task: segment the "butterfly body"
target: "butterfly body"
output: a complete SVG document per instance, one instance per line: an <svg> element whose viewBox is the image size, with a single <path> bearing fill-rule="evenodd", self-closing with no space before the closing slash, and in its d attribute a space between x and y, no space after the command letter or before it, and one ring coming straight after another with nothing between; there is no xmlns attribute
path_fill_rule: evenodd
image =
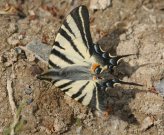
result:
<svg viewBox="0 0 164 135"><path fill-rule="evenodd" d="M37 78L50 81L57 87L67 94L69 96L77 101L81 102L84 105L88 105L98 110L103 111L106 109L106 94L105 92L106 88L111 87L118 83L136 85L138 84L133 83L129 83L121 81L116 77L112 73L113 68L118 65L119 60L124 57L128 56L130 55L116 56L111 56L110 53L106 52L98 45L93 43L90 32L89 19L89 14L86 6L79 6L71 11L64 21L57 34L55 40L54 45L51 51L49 58L49 65L50 69L46 72L42 74L37 76Z"/></svg>

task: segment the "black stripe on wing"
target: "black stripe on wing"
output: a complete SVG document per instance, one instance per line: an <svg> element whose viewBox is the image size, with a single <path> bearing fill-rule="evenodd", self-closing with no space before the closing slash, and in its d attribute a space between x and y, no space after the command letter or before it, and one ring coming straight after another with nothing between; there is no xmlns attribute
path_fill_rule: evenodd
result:
<svg viewBox="0 0 164 135"><path fill-rule="evenodd" d="M70 81L68 82L63 84L57 87L61 89L70 85L76 81Z"/></svg>
<svg viewBox="0 0 164 135"><path fill-rule="evenodd" d="M69 64L74 64L74 62L68 58L66 56L55 49L53 48L51 52L51 54L55 55L57 57L61 58L61 59Z"/></svg>
<svg viewBox="0 0 164 135"><path fill-rule="evenodd" d="M64 50L66 49L62 47L59 43L60 42L55 41L54 44L55 46L63 50Z"/></svg>
<svg viewBox="0 0 164 135"><path fill-rule="evenodd" d="M74 34L72 30L66 21L65 20L63 24L67 30L72 34L73 34L74 37L76 37L75 32Z"/></svg>
<svg viewBox="0 0 164 135"><path fill-rule="evenodd" d="M83 54L81 53L80 52L77 47L78 46L74 44L73 40L68 34L68 33L61 28L59 31L60 34L69 42L70 42L71 45L76 52L83 58L84 58Z"/></svg>
<svg viewBox="0 0 164 135"><path fill-rule="evenodd" d="M94 49L93 48L92 38L91 38L89 22L89 14L87 8L84 6L80 6L69 12L71 13L67 16L62 25L60 28L55 40L53 49L52 50L50 55L49 62L50 67L59 68L69 66L72 64L81 63L76 60L78 59L82 62L83 62L82 59L88 59L90 58L92 54ZM57 63L60 59L64 62Z"/></svg>
<svg viewBox="0 0 164 135"><path fill-rule="evenodd" d="M59 69L60 68L57 64L53 63L49 58L48 65L49 63L49 68L51 68L51 67Z"/></svg>
<svg viewBox="0 0 164 135"><path fill-rule="evenodd" d="M89 83L89 81L79 89L78 92L72 95L71 98L73 98L73 99L81 95L83 90L86 88Z"/></svg>
<svg viewBox="0 0 164 135"><path fill-rule="evenodd" d="M84 6L82 6L82 11L81 11L84 23L84 29L86 34L86 38L88 42L88 47L91 48L93 47L93 43L90 31L90 25L89 14L87 8Z"/></svg>
<svg viewBox="0 0 164 135"><path fill-rule="evenodd" d="M82 103L87 94L85 94L85 95L78 99L77 101L81 103Z"/></svg>
<svg viewBox="0 0 164 135"><path fill-rule="evenodd" d="M73 87L69 87L71 88L62 89L63 92L67 92Z"/></svg>
<svg viewBox="0 0 164 135"><path fill-rule="evenodd" d="M90 28L89 17L88 8L87 10L86 6L80 6L76 8L71 12L71 17L73 18L76 23L81 34L81 36L85 45L89 50L90 54L93 52L91 52L92 46L93 45L92 38L90 32Z"/></svg>
<svg viewBox="0 0 164 135"><path fill-rule="evenodd" d="M105 91L103 90L99 87L97 90L97 101L98 101L96 106L97 108L98 109L102 111L105 111L107 107L107 100L106 96L107 98Z"/></svg>
<svg viewBox="0 0 164 135"><path fill-rule="evenodd" d="M71 87L71 84L73 84L75 81L69 81L70 82L64 83L57 87L60 88L63 92L68 92L72 87ZM53 81L53 85L55 85L55 83L56 83L62 80L55 80L55 81ZM70 86L69 88L67 88L68 86ZM66 88L65 88L66 87Z"/></svg>
<svg viewBox="0 0 164 135"><path fill-rule="evenodd" d="M92 100L91 101L89 106L92 108L94 108L101 111L105 111L106 109L107 104L106 99L106 94L104 90L102 90L100 86L98 86L100 85L96 83L96 86L93 92Z"/></svg>
<svg viewBox="0 0 164 135"><path fill-rule="evenodd" d="M60 80L53 80L52 83L53 85Z"/></svg>

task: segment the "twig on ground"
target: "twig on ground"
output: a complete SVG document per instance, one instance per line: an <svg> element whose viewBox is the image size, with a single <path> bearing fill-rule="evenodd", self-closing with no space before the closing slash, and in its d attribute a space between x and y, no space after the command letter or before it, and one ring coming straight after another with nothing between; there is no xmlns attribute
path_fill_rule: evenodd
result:
<svg viewBox="0 0 164 135"><path fill-rule="evenodd" d="M8 93L9 101L11 108L11 109L13 116L14 119L12 125L11 123L10 131L10 135L15 135L15 131L14 130L19 121L20 115L17 115L17 108L14 101L13 94L12 84L12 80L8 78L7 81L7 89Z"/></svg>

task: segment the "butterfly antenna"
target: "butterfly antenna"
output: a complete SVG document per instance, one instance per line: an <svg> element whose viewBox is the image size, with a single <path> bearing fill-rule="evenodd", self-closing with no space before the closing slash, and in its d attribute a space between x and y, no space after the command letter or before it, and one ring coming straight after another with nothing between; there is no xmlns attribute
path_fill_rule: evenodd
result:
<svg viewBox="0 0 164 135"><path fill-rule="evenodd" d="M118 83L123 84L131 85L136 86L144 86L144 85L132 82L126 82L119 80L118 79Z"/></svg>

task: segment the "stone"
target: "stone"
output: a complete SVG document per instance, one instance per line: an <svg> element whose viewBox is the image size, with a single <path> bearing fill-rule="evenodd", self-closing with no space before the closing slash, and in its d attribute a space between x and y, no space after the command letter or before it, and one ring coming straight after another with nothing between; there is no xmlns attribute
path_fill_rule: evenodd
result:
<svg viewBox="0 0 164 135"><path fill-rule="evenodd" d="M141 125L141 131L145 131L149 128L154 124L154 118L150 116L146 117L143 121Z"/></svg>
<svg viewBox="0 0 164 135"><path fill-rule="evenodd" d="M94 10L99 9L103 9L103 10L110 6L111 6L112 3L111 0L91 0L90 3L90 9Z"/></svg>
<svg viewBox="0 0 164 135"><path fill-rule="evenodd" d="M17 36L18 35L14 34L8 38L7 41L9 44L15 46L19 44L20 42L20 41Z"/></svg>

